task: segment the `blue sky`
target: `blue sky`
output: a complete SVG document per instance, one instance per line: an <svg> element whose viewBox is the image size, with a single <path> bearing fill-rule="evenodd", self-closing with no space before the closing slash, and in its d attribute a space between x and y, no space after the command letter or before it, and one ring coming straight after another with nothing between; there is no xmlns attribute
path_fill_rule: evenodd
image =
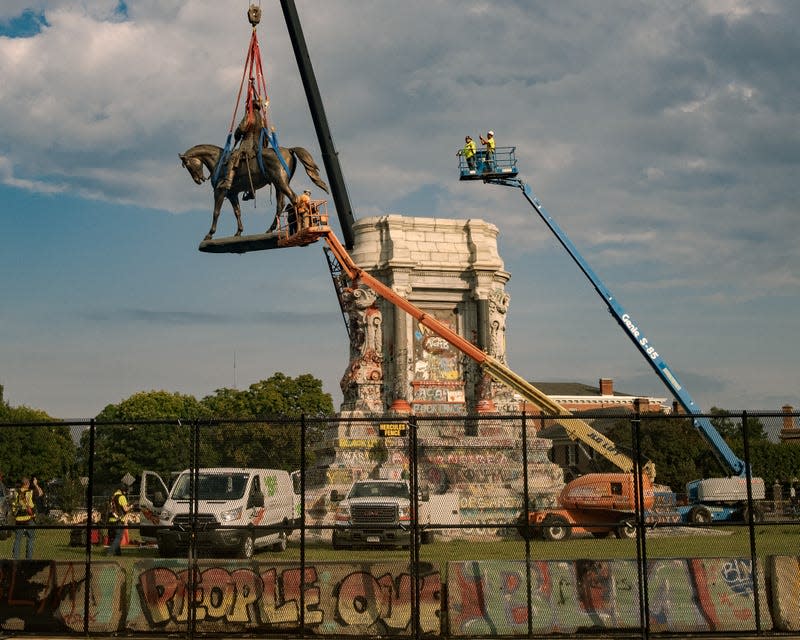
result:
<svg viewBox="0 0 800 640"><path fill-rule="evenodd" d="M530 380L614 380L617 390L666 397L666 390L605 309L601 300L517 190L457 181L455 152L465 137L494 129L499 145L516 145L522 176L657 347L701 406L776 410L783 404L799 405L800 258L797 251L800 79L800 4L793 1L704 0L676 3L630 0L495 3L460 0L377 3L296 1L357 218L387 214L486 219L500 227L500 250L511 276L508 355L510 367ZM339 403L338 382L348 362L347 340L321 246L235 256L199 254L196 247L210 225L211 187L194 185L176 155L201 141L223 145L232 114L250 29L243 4L187 1L11 0L0 5L0 168L0 382L11 405L29 405L61 418L86 418L140 390L163 389L202 397L221 387L244 387L275 372L315 374ZM270 115L285 146L304 146L321 158L278 2L264 2L259 35L271 102ZM243 211L246 233L266 230L274 203L266 193ZM218 236L233 232L233 216L224 208Z"/></svg>

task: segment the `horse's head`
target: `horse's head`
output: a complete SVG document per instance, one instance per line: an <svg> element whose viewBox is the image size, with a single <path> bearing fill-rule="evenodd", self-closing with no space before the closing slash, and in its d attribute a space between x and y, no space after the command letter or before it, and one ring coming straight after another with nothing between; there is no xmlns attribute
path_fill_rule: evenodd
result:
<svg viewBox="0 0 800 640"><path fill-rule="evenodd" d="M207 179L204 174L203 169L203 164L198 157L190 156L183 154L178 154L183 166L187 169L195 183L199 185L203 183Z"/></svg>

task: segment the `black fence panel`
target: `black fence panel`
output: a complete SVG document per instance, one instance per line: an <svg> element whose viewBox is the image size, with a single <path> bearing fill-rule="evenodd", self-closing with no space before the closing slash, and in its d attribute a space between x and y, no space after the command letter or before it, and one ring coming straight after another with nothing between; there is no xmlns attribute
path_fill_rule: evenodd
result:
<svg viewBox="0 0 800 640"><path fill-rule="evenodd" d="M706 416L726 445L720 448L698 428L696 415L602 412L581 414L582 421L611 440L621 454L612 462L559 418L535 415L337 417L0 424L0 450L4 451L0 500L0 628L4 634L105 636L113 634L192 637L230 634L344 637L550 637L554 634L589 637L790 636L800 630L800 554L795 551L800 533L798 417L797 413L733 412ZM19 468L23 447L39 451L36 468Z"/></svg>

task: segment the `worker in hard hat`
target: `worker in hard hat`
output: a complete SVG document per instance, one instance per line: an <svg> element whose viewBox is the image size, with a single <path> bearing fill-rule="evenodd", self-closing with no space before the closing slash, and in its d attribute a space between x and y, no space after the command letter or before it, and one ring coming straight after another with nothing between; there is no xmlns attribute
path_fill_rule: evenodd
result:
<svg viewBox="0 0 800 640"><path fill-rule="evenodd" d="M310 215L312 211L311 198L311 190L306 189L301 196L299 196L295 204L295 211L300 229L310 226Z"/></svg>
<svg viewBox="0 0 800 640"><path fill-rule="evenodd" d="M456 154L464 157L470 171L475 171L475 157L477 150L476 143L468 134L465 138L465 146Z"/></svg>
<svg viewBox="0 0 800 640"><path fill-rule="evenodd" d="M488 172L494 169L495 149L495 140L493 131L489 130L485 139L481 134L480 139L481 143L485 145L485 160L484 171Z"/></svg>

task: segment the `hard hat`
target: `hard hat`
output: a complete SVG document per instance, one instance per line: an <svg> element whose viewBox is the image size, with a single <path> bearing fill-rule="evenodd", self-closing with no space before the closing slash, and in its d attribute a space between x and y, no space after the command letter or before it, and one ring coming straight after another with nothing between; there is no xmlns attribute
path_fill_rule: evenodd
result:
<svg viewBox="0 0 800 640"><path fill-rule="evenodd" d="M489 135L494 136L494 132L490 130L487 135Z"/></svg>
<svg viewBox="0 0 800 640"><path fill-rule="evenodd" d="M311 193L311 191L307 189L305 191L304 189L304 194L306 194L310 195Z"/></svg>

